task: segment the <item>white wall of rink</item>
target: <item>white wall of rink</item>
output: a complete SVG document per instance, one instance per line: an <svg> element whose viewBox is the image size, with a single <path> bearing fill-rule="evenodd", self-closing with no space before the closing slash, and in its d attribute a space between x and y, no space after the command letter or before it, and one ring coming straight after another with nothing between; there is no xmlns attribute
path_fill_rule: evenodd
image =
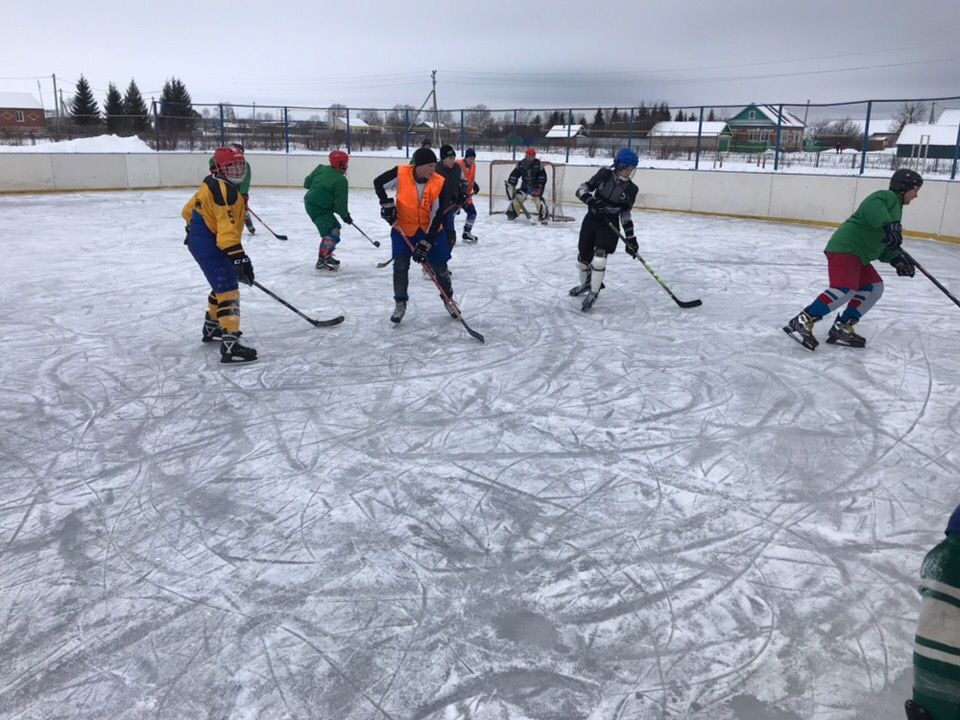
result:
<svg viewBox="0 0 960 720"><path fill-rule="evenodd" d="M757 218L835 224L846 218L866 195L887 185L882 178L697 170L639 169L633 178L640 189L637 206L653 209L700 212ZM0 153L0 192L75 191L194 186L206 174L209 153L75 153ZM904 228L911 233L941 237L960 242L960 182L928 181L905 215ZM250 152L248 156L254 166L254 185L301 187L303 178L322 160L322 156ZM399 162L397 158L355 156L351 158L349 177L352 188L372 188L373 177ZM576 203L573 193L578 185L595 172L595 167L573 165L565 167L563 201ZM477 180L483 187L488 183L488 163L478 162Z"/></svg>

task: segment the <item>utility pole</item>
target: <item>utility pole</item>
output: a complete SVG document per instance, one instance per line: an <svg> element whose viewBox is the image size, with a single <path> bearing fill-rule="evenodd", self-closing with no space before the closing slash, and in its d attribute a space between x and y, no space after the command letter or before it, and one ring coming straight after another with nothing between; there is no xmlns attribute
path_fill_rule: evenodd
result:
<svg viewBox="0 0 960 720"><path fill-rule="evenodd" d="M56 113L55 114L59 121L60 115L60 104L58 101L58 94L56 76L53 72L52 76L54 96L54 101Z"/></svg>
<svg viewBox="0 0 960 720"><path fill-rule="evenodd" d="M805 143L804 141L804 137L807 131L807 124L810 102L809 98L806 104L804 116L803 121L803 128L801 131L801 152L804 148Z"/></svg>
<svg viewBox="0 0 960 720"><path fill-rule="evenodd" d="M59 93L60 105L63 110L65 116L66 112L66 111L63 98L63 92L60 88Z"/></svg>
<svg viewBox="0 0 960 720"><path fill-rule="evenodd" d="M432 89L431 93L433 98L434 121L433 136L433 143L435 147L439 147L439 118L436 91L436 77L437 71L433 70L431 74L432 82Z"/></svg>

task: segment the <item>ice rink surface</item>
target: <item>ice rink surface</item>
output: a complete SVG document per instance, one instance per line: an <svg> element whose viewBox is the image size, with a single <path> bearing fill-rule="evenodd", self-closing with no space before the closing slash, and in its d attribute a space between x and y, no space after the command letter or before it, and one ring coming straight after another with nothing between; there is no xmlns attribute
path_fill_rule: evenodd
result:
<svg viewBox="0 0 960 720"><path fill-rule="evenodd" d="M900 719L909 688L919 566L958 501L960 310L923 277L900 279L885 265L886 295L857 328L869 341L865 351L823 345L812 355L781 333L780 326L825 287L824 229L672 214L635 213L641 251L681 299L703 298L703 307L682 311L622 249L609 262L605 291L589 315L571 298L578 223L536 228L480 213L477 246L458 245L450 268L464 316L488 341L481 346L447 315L431 284L412 272L410 308L401 326L391 325L391 270L374 267L390 255L345 227L339 275L319 277L313 268L318 238L302 207L302 191L253 188L253 207L288 243L260 231L245 243L260 282L315 317L347 316L338 328L314 328L254 288L242 288L242 329L262 360L246 367L221 368L215 349L199 342L207 288L185 246L179 212L191 190L0 197L0 330L0 718L314 718L328 720L631 720L674 717L719 720ZM948 286L960 292L960 248L908 239L911 252ZM368 235L387 241L373 192L353 190L350 211Z"/></svg>

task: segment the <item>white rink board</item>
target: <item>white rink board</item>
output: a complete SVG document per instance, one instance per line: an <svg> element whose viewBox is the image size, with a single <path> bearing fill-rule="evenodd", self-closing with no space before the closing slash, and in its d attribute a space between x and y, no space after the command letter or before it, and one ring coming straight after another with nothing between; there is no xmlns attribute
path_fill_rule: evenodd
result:
<svg viewBox="0 0 960 720"><path fill-rule="evenodd" d="M701 170L640 169L633 176L640 190L637 203L639 207L840 224L869 192L886 186L885 179L842 176L763 173ZM148 153L136 154L0 153L0 192L88 190L160 187L191 187L207 173L209 153ZM927 181L920 196L905 213L904 224L906 231L960 237L956 207L959 182ZM253 186L302 187L303 178L325 160L325 156L250 152L254 171ZM352 188L369 189L375 176L407 159L353 155L348 176ZM575 203L574 189L598 170L594 166L570 165L566 166L562 199L565 204ZM488 177L488 162L478 161L478 178Z"/></svg>

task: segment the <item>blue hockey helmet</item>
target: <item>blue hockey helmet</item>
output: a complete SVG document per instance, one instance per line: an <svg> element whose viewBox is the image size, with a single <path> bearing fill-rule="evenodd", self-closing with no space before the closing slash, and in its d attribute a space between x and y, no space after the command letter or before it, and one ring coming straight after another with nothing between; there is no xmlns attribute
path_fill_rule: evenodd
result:
<svg viewBox="0 0 960 720"><path fill-rule="evenodd" d="M960 506L958 506L951 515L945 533L948 534L960 534Z"/></svg>
<svg viewBox="0 0 960 720"><path fill-rule="evenodd" d="M614 163L617 168L631 167L634 168L638 166L639 160L638 155L631 148L622 148L616 152Z"/></svg>

